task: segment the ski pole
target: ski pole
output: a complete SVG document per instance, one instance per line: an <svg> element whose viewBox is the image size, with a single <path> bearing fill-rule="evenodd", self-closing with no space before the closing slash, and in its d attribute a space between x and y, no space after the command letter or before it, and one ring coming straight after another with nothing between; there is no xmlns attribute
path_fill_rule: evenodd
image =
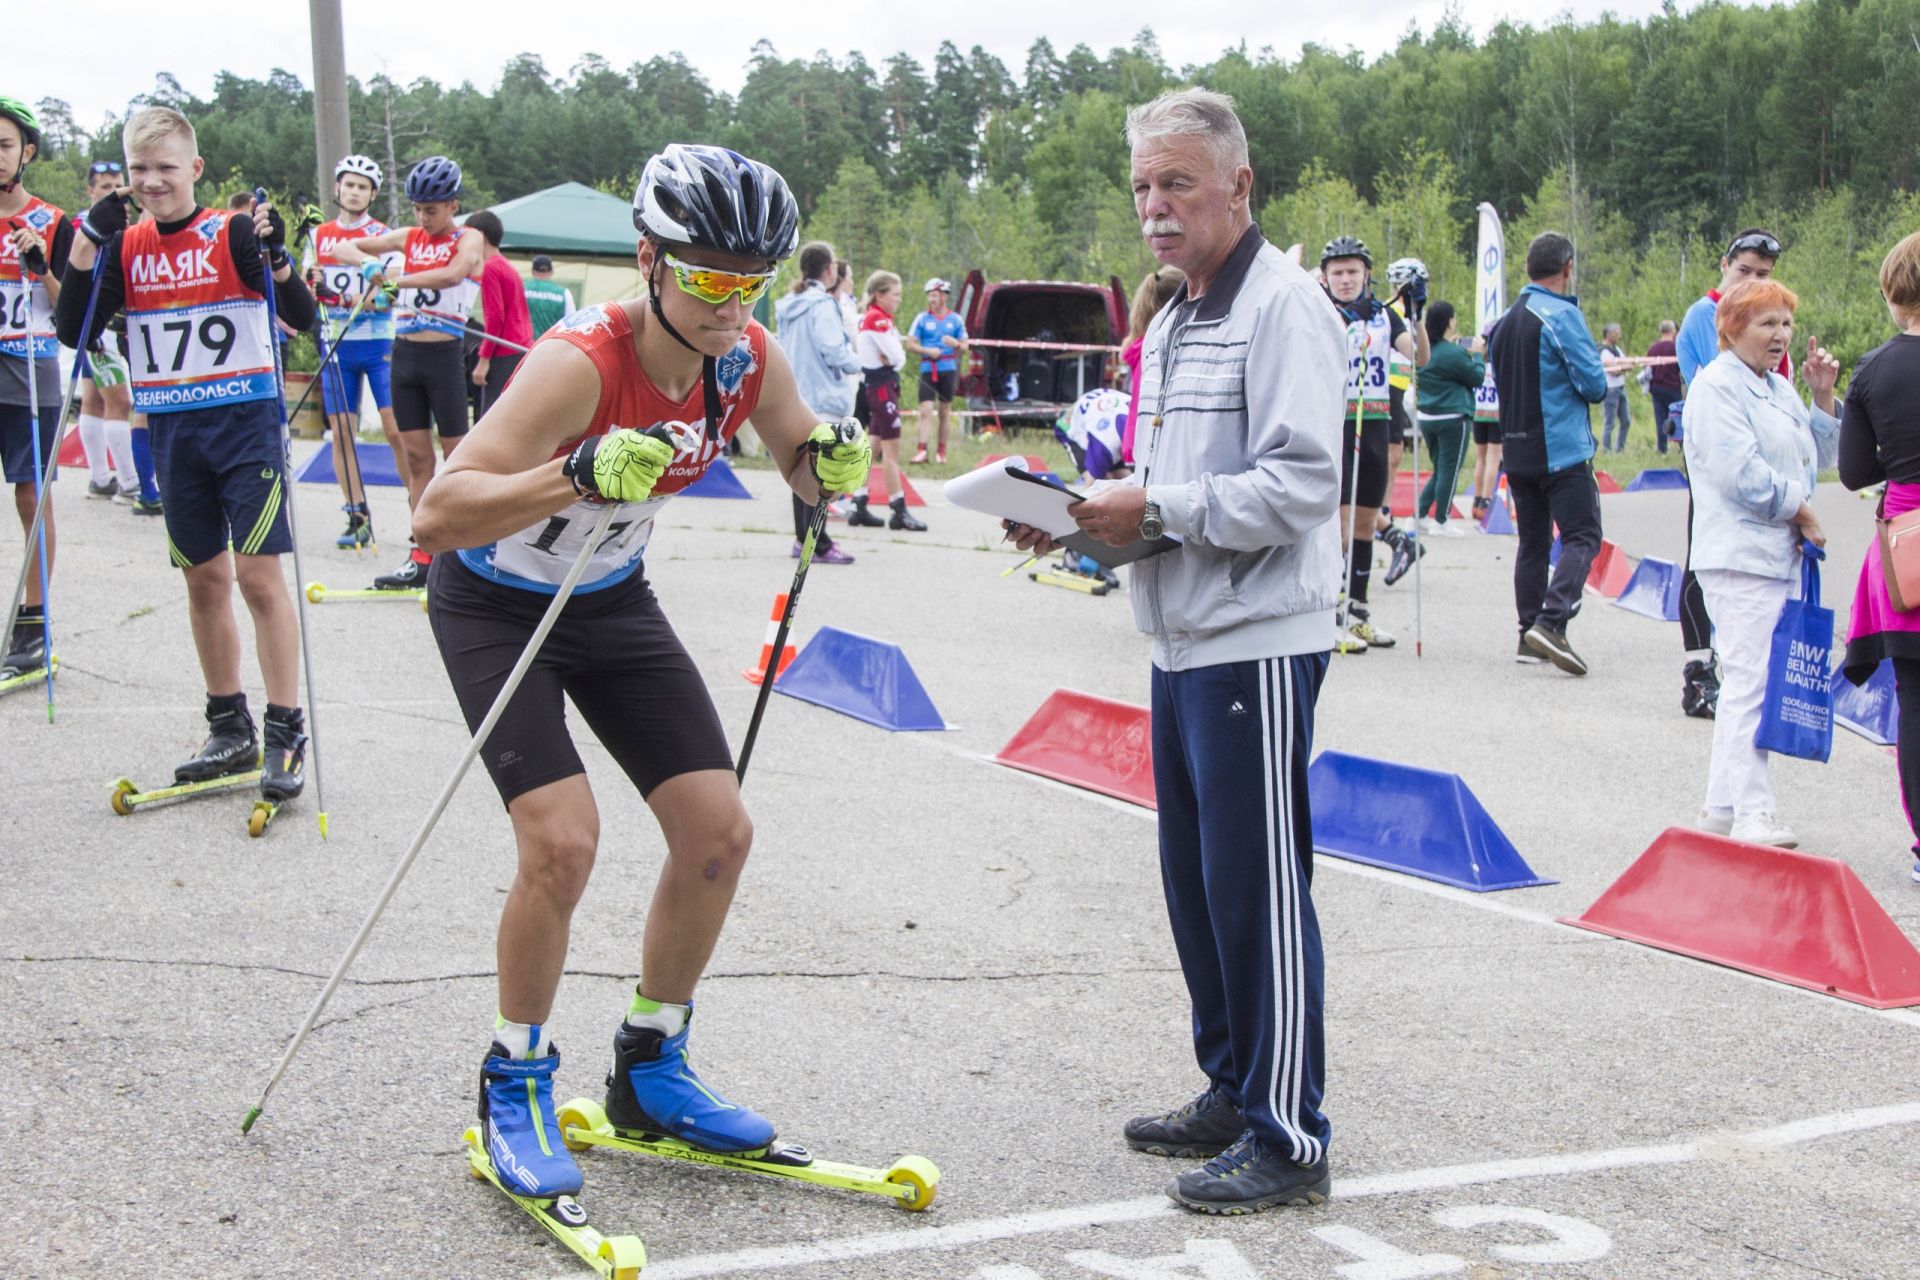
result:
<svg viewBox="0 0 1920 1280"><path fill-rule="evenodd" d="M23 601L26 582L34 561L33 548L42 531L46 510L44 505L36 501L36 513L24 546L25 552L7 614L5 631L0 634L10 639ZM50 484L58 456L58 441L63 437L70 408L78 395L81 363L77 358L72 368L67 391L56 426L56 446L51 456L46 459L38 482L43 486ZM103 254L96 259L91 278L89 297L83 320L83 338L91 326L102 276Z"/></svg>
<svg viewBox="0 0 1920 1280"><path fill-rule="evenodd" d="M314 387L318 382L317 376L315 381L309 383L299 399L295 401L292 407L288 412L289 419L297 418L298 414L306 405ZM340 331L343 335L353 322L361 304L357 303L355 313L351 314ZM324 368L324 359L321 366Z"/></svg>
<svg viewBox="0 0 1920 1280"><path fill-rule="evenodd" d="M267 310L268 336L272 348L275 380L274 400L279 412L283 458L284 505L289 523L295 578L295 598L307 697L309 740L313 764L318 829L324 841L328 835L328 814L325 802L317 709L318 697L315 689L305 593L300 587L306 580L302 567L296 495L294 488L291 437L284 386L280 344L276 336L277 307L273 276L274 270L264 246L260 245L264 300ZM266 204L269 196L264 188L254 189L256 206Z"/></svg>
<svg viewBox="0 0 1920 1280"><path fill-rule="evenodd" d="M335 440L341 443L341 455L351 475L344 477L350 507L355 503L354 492L358 493L357 502L367 526L368 544L377 554L378 546L357 449L358 428L351 415L344 371L339 361L339 341L326 338L326 321L322 318L317 322L314 335L320 357L317 381L327 378L330 364L337 401L341 406L340 419L346 424L344 430L340 421L332 424ZM356 321L370 294L364 290L351 309L335 339L343 339ZM311 393L311 382L302 398Z"/></svg>
<svg viewBox="0 0 1920 1280"><path fill-rule="evenodd" d="M44 514L51 497L50 487L59 452L59 441L57 436L46 468L42 466L42 445L39 428L38 382L33 327L29 313L27 342L26 377L28 386L29 418L35 474L34 478L39 578L42 599L41 626L43 633L43 668L47 718L49 725L54 722L55 708L49 562ZM31 543L27 551L32 555Z"/></svg>
<svg viewBox="0 0 1920 1280"><path fill-rule="evenodd" d="M825 494L821 494L810 523L784 610L775 633L771 653L782 654L819 536L823 532L828 505ZM775 679L762 680L736 768L737 780L744 779L757 735ZM838 443L848 443L857 427L844 421L834 425Z"/></svg>
<svg viewBox="0 0 1920 1280"><path fill-rule="evenodd" d="M1417 420L1414 424L1412 452L1413 458L1414 511L1411 529L1406 536L1417 539L1421 522L1419 475L1420 444L1421 434ZM1416 578L1416 659L1423 657L1423 606L1422 593L1423 581L1422 562L1424 558L1416 540L1414 570ZM1434 478L1437 520L1437 503L1441 490L1438 478L1437 461ZM1417 397L1417 381L1414 392Z"/></svg>
<svg viewBox="0 0 1920 1280"><path fill-rule="evenodd" d="M508 348L520 354L530 354L531 347L519 344L492 334L469 318L421 307L413 308L416 314L457 325L462 333Z"/></svg>
<svg viewBox="0 0 1920 1280"><path fill-rule="evenodd" d="M1361 466L1364 387L1357 384L1353 417L1354 439L1351 455L1351 474L1346 497L1348 510L1344 575L1341 585L1342 606L1339 628L1343 634L1348 628L1351 615L1351 589L1355 548L1356 511L1357 491ZM1361 371L1364 376L1364 362Z"/></svg>
<svg viewBox="0 0 1920 1280"><path fill-rule="evenodd" d="M255 1105L250 1108L242 1122L241 1133L248 1133L358 954L437 824L444 811L517 690L586 569L592 555L606 535L621 504L609 502L587 536L575 560L451 774L408 847L394 867L385 886L286 1049ZM668 432L684 453L688 438L671 429L684 423L650 428L649 433Z"/></svg>

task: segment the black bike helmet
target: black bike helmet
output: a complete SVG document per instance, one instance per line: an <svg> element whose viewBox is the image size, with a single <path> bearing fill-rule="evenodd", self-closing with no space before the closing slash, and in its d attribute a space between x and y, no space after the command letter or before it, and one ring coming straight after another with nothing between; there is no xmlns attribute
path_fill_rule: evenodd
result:
<svg viewBox="0 0 1920 1280"><path fill-rule="evenodd" d="M409 172L406 179L406 194L409 201L415 203L433 203L456 199L460 194L462 175L459 165L445 156L433 156L420 161Z"/></svg>
<svg viewBox="0 0 1920 1280"><path fill-rule="evenodd" d="M1370 271L1373 265L1370 252L1364 242L1353 236L1341 235L1329 241L1323 249L1320 259L1320 264L1323 269L1329 261L1345 258L1358 258L1364 262Z"/></svg>
<svg viewBox="0 0 1920 1280"><path fill-rule="evenodd" d="M791 256L798 245L799 207L783 178L773 168L722 147L675 143L647 161L633 200L633 223L642 234L664 244L707 249L739 257L777 262Z"/></svg>

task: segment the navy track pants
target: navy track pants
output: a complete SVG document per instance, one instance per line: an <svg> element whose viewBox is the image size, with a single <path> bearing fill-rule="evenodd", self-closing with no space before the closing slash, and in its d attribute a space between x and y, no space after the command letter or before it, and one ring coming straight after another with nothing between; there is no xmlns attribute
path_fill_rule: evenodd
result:
<svg viewBox="0 0 1920 1280"><path fill-rule="evenodd" d="M1312 852L1307 779L1315 703L1330 657L1324 653L1230 663L1173 672L1153 670L1152 743L1163 881L1176 947L1191 998L1196 1057L1203 1072L1243 1110L1248 1125L1264 1143L1309 1165L1323 1156L1331 1128L1320 1109L1324 1090L1323 959L1319 928L1310 895Z"/></svg>

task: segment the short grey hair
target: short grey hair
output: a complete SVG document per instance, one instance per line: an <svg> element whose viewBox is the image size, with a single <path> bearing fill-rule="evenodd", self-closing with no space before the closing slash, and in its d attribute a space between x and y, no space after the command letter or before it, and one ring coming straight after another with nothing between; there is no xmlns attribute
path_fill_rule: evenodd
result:
<svg viewBox="0 0 1920 1280"><path fill-rule="evenodd" d="M1124 130L1130 148L1137 148L1142 142L1180 136L1197 136L1203 139L1220 163L1231 170L1250 165L1247 138L1230 95L1200 88L1169 90L1147 103L1129 109Z"/></svg>

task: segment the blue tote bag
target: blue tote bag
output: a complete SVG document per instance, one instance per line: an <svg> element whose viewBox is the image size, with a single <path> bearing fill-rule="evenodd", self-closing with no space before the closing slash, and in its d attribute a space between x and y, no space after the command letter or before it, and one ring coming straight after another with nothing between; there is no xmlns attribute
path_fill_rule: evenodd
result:
<svg viewBox="0 0 1920 1280"><path fill-rule="evenodd" d="M1824 762L1829 758L1832 743L1833 711L1830 653L1834 634L1834 611L1821 606L1818 563L1825 553L1810 543L1802 543L1801 598L1786 600L1772 636L1767 681L1754 746L1763 750Z"/></svg>

